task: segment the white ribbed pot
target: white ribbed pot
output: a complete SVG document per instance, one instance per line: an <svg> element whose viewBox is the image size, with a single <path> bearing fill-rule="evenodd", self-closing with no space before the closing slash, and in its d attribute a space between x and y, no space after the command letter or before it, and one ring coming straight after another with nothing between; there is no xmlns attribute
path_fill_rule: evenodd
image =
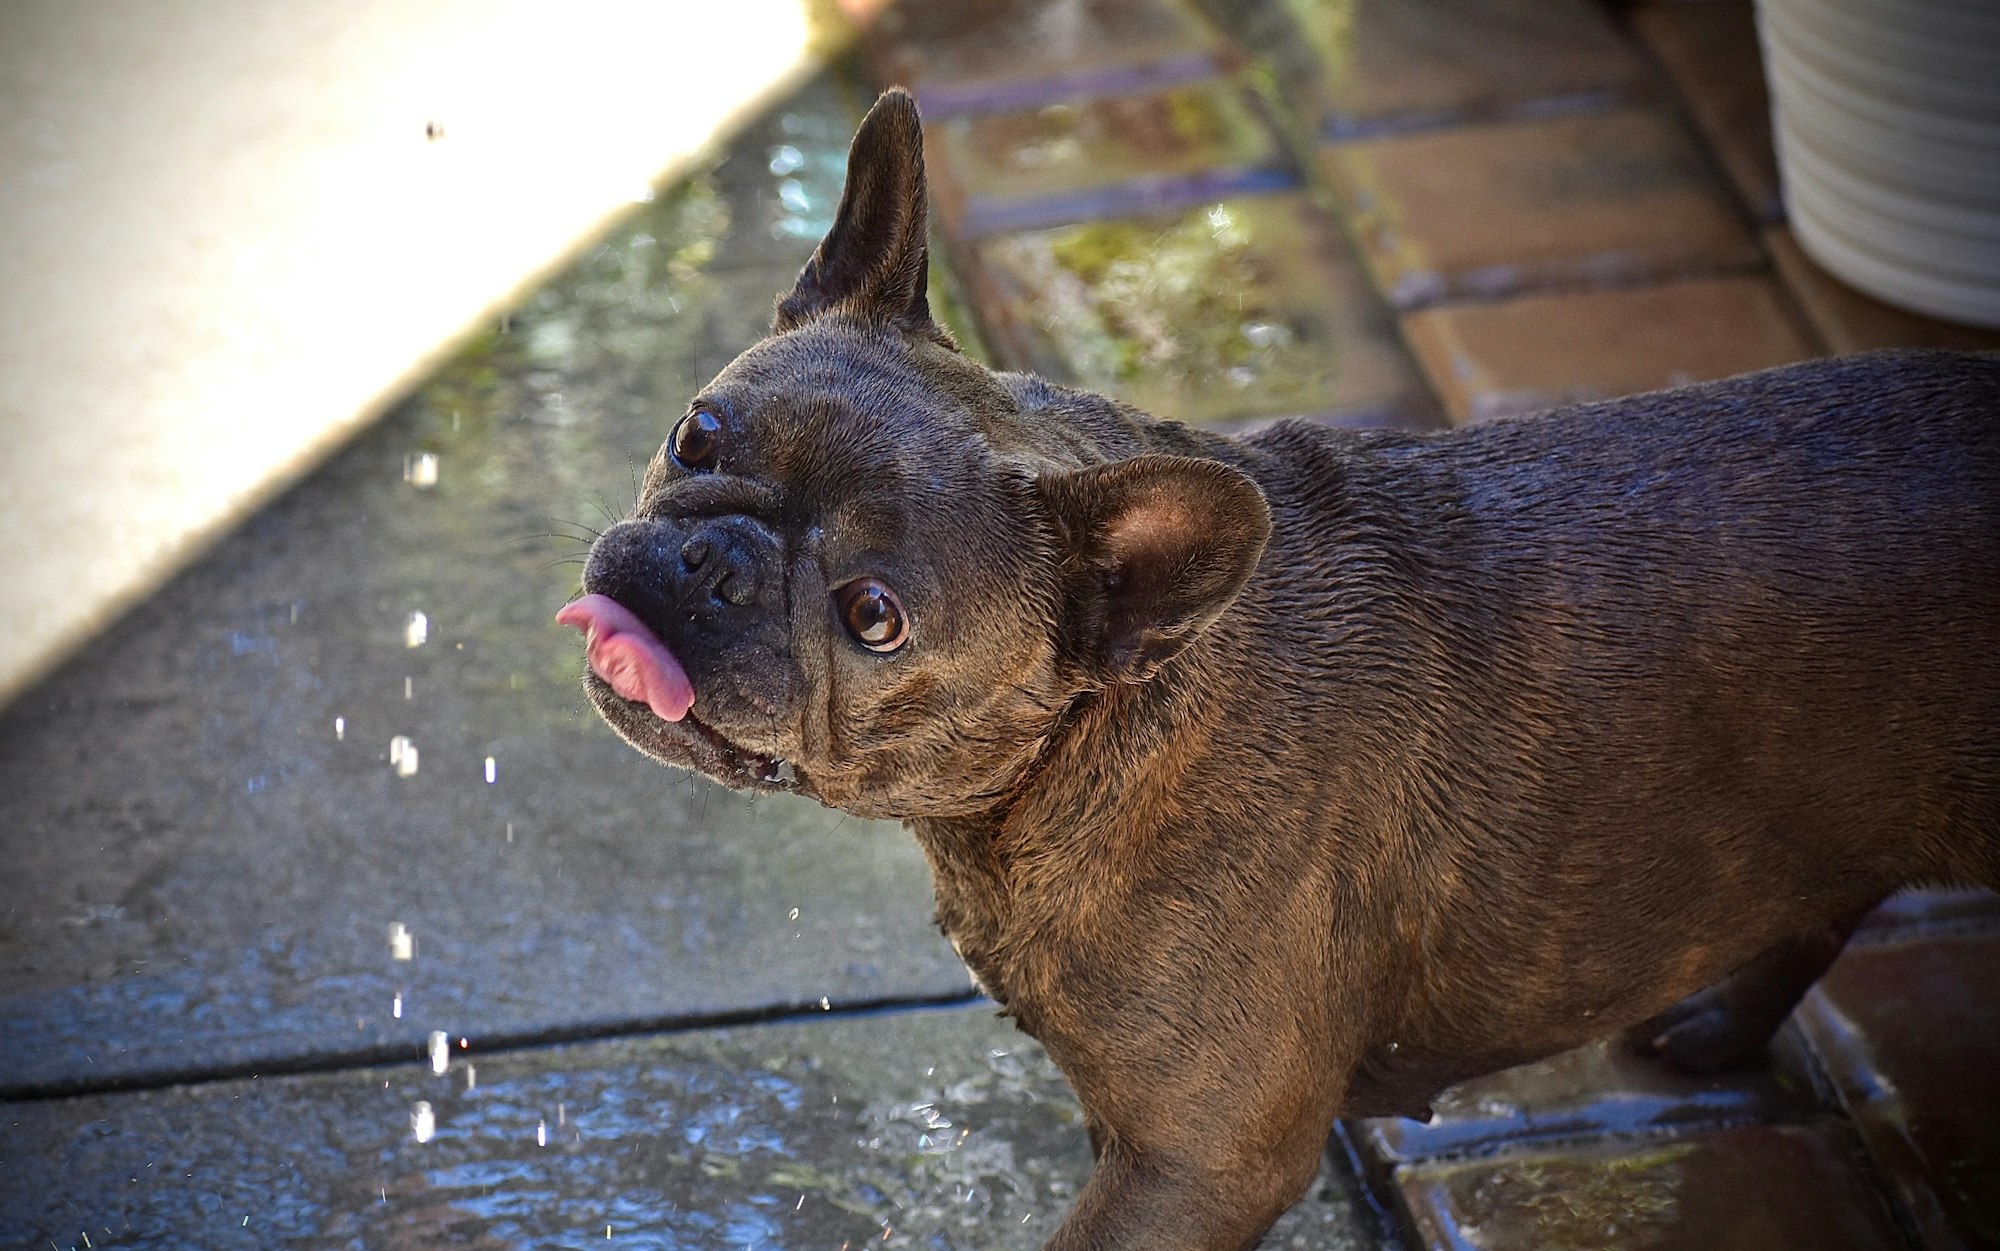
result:
<svg viewBox="0 0 2000 1251"><path fill-rule="evenodd" d="M1790 222L1802 247L1827 269L1858 289L1908 309L1955 321L2000 329L2000 0L1758 0L1759 26L1773 104L1773 123Z"/></svg>

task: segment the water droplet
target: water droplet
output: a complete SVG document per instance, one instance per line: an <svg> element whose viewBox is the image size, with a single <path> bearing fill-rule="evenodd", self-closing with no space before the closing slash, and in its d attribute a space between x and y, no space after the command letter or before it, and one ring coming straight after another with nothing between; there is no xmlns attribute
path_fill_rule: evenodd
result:
<svg viewBox="0 0 2000 1251"><path fill-rule="evenodd" d="M405 457L403 473L405 481L420 489L428 489L434 487L438 480L438 456L428 451Z"/></svg>
<svg viewBox="0 0 2000 1251"><path fill-rule="evenodd" d="M428 1048L431 1067L434 1075L442 1075L447 1071L449 1064L449 1040L445 1031L432 1031L429 1035L429 1043Z"/></svg>
<svg viewBox="0 0 2000 1251"><path fill-rule="evenodd" d="M783 177L799 169L804 163L804 156L797 147L786 144L774 147L770 150L769 169L772 176Z"/></svg>
<svg viewBox="0 0 2000 1251"><path fill-rule="evenodd" d="M536 1136L538 1147L545 1147L547 1140L547 1128L545 1120L540 1120L538 1124Z"/></svg>
<svg viewBox="0 0 2000 1251"><path fill-rule="evenodd" d="M505 832L507 842L511 844L514 840L514 828L512 822L506 823Z"/></svg>
<svg viewBox="0 0 2000 1251"><path fill-rule="evenodd" d="M476 1088L476 1067L472 1065L468 1064L465 1069L466 1079L466 1089L470 1091Z"/></svg>
<svg viewBox="0 0 2000 1251"><path fill-rule="evenodd" d="M419 751L408 736L395 736L391 741L389 759L398 776L407 777L415 775L419 767Z"/></svg>
<svg viewBox="0 0 2000 1251"><path fill-rule="evenodd" d="M496 759L489 755L484 762L484 776L487 784L493 784L496 779Z"/></svg>
<svg viewBox="0 0 2000 1251"><path fill-rule="evenodd" d="M819 1002L820 1006L823 1011L830 1011L830 998L822 996Z"/></svg>
<svg viewBox="0 0 2000 1251"><path fill-rule="evenodd" d="M799 919L800 915L800 908L794 907L790 910L789 919L795 921Z"/></svg>
<svg viewBox="0 0 2000 1251"><path fill-rule="evenodd" d="M428 618L422 611L413 611L405 627L405 643L407 648L415 648L424 644L428 637Z"/></svg>
<svg viewBox="0 0 2000 1251"><path fill-rule="evenodd" d="M413 678L407 675L404 681L404 697L406 701L413 699Z"/></svg>
<svg viewBox="0 0 2000 1251"><path fill-rule="evenodd" d="M403 994L399 991L394 996L392 1003L392 1017L396 1019L401 1019L403 1011Z"/></svg>
<svg viewBox="0 0 2000 1251"><path fill-rule="evenodd" d="M417 1142L426 1144L434 1137L436 1130L436 1121L434 1109L428 1101L416 1101L411 1114L412 1129Z"/></svg>
<svg viewBox="0 0 2000 1251"><path fill-rule="evenodd" d="M337 741L344 741L345 723L344 717L336 717L334 720L334 730Z"/></svg>
<svg viewBox="0 0 2000 1251"><path fill-rule="evenodd" d="M414 935L402 922L393 922L389 928L389 942L393 959L400 961L412 961L414 954Z"/></svg>

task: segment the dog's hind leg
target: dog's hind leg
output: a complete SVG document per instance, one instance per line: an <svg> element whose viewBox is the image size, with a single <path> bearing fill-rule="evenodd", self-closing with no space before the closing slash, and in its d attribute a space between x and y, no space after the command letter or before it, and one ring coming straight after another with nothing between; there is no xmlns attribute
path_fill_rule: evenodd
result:
<svg viewBox="0 0 2000 1251"><path fill-rule="evenodd" d="M1817 930L1781 941L1718 981L1628 1031L1626 1041L1640 1051L1660 1055L1684 1073L1712 1074L1757 1058L1807 990L1833 962L1868 909L1858 909Z"/></svg>

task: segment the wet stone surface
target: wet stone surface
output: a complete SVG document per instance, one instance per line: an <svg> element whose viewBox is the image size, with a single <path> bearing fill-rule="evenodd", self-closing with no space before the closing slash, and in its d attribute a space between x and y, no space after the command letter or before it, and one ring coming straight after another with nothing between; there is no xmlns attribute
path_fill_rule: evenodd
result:
<svg viewBox="0 0 2000 1251"><path fill-rule="evenodd" d="M11 1246L122 1246L360 1248L596 1246L658 1248L910 1248L1003 1251L1040 1247L1089 1172L1089 1150L1076 1105L1045 1055L988 1008L890 1014L487 1055L454 1049L442 1075L425 1066L397 1066L14 1105L0 1124L0 1244ZM1332 1251L1373 1247L1367 1218L1343 1178L1330 1168L1264 1245Z"/></svg>
<svg viewBox="0 0 2000 1251"><path fill-rule="evenodd" d="M986 284L985 310L996 351L1016 366L1115 395L1149 412L1194 423L1224 423L1264 417L1327 414L1395 415L1423 411L1427 402L1413 369L1355 265L1303 195L1287 194L1226 200L1167 214L1102 221L997 237L979 244L977 281Z"/></svg>
<svg viewBox="0 0 2000 1251"><path fill-rule="evenodd" d="M908 834L784 798L752 800L652 765L616 739L584 704L579 641L549 619L574 588L588 530L631 501L638 471L697 386L766 328L772 300L810 251L840 171L827 145L846 142L845 97L823 80L738 142L727 160L645 208L314 475L259 515L0 717L0 1049L0 1087L16 1093L356 1055L419 1055L431 1029L482 1039L584 1031L686 1016L966 992L967 975L931 925L928 873ZM397 960L388 933L399 922L414 936L413 959ZM773 151L798 148L797 167L775 171Z"/></svg>

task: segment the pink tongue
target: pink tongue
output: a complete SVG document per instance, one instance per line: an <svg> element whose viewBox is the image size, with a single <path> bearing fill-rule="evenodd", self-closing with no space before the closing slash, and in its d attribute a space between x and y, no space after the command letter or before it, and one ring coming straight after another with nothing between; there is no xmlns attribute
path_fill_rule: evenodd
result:
<svg viewBox="0 0 2000 1251"><path fill-rule="evenodd" d="M568 604L555 616L557 624L575 627L585 635L587 660L592 670L622 698L647 704L655 714L667 721L682 720L695 700L691 682L673 654L634 614L611 598L593 593Z"/></svg>

